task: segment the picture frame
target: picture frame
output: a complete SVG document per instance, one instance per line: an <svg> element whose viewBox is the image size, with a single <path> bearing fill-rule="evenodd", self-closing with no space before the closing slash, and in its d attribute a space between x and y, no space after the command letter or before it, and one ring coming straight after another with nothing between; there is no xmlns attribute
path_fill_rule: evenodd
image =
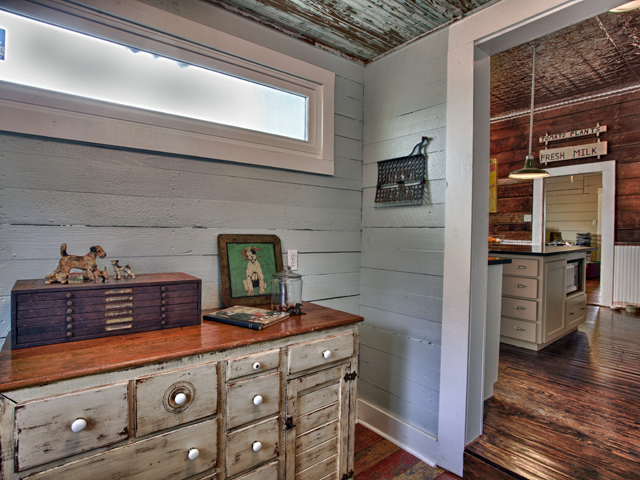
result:
<svg viewBox="0 0 640 480"><path fill-rule="evenodd" d="M276 235L244 234L224 234L218 236L218 246L223 306L228 307L239 305L253 306L271 303L271 283L272 275L283 270L283 261L280 240Z"/></svg>

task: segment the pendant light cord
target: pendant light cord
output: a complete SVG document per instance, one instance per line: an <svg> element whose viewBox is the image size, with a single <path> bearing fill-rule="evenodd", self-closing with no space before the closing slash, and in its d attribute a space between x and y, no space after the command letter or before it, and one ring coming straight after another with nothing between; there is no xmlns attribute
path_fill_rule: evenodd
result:
<svg viewBox="0 0 640 480"><path fill-rule="evenodd" d="M531 105L530 121L529 144L529 149L528 156L532 156L532 143L533 125L534 105L535 83L535 63L536 49L536 45L533 45L533 61L532 82Z"/></svg>

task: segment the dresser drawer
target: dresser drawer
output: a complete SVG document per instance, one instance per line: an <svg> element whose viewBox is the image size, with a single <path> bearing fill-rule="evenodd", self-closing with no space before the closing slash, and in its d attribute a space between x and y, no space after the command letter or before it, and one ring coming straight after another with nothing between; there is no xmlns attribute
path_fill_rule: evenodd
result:
<svg viewBox="0 0 640 480"><path fill-rule="evenodd" d="M537 277L539 270L539 260L530 259L512 258L512 263L503 265L503 274L512 275L522 276Z"/></svg>
<svg viewBox="0 0 640 480"><path fill-rule="evenodd" d="M217 379L216 364L208 364L200 366L177 371L153 375L136 379L136 437L140 437L153 432L173 427L215 414L217 409Z"/></svg>
<svg viewBox="0 0 640 480"><path fill-rule="evenodd" d="M352 334L347 334L323 340L296 345L289 347L289 364L288 371L290 374L299 372L323 365L332 363L336 361L350 358L354 352L354 339Z"/></svg>
<svg viewBox="0 0 640 480"><path fill-rule="evenodd" d="M503 317L501 319L501 327L500 331L502 336L508 337L534 343L536 342L536 331L537 325L534 323Z"/></svg>
<svg viewBox="0 0 640 480"><path fill-rule="evenodd" d="M273 462L245 475L237 478L236 480L272 480L277 479L278 473L278 462Z"/></svg>
<svg viewBox="0 0 640 480"><path fill-rule="evenodd" d="M536 299L538 290L538 280L536 279L503 276L502 294L504 295L522 297Z"/></svg>
<svg viewBox="0 0 640 480"><path fill-rule="evenodd" d="M229 429L275 414L279 411L280 394L280 374L276 372L268 375L249 379L228 385L227 389L228 393L227 400L227 424Z"/></svg>
<svg viewBox="0 0 640 480"><path fill-rule="evenodd" d="M16 469L19 471L118 442L128 438L128 383L123 383L20 404L15 407L15 437Z"/></svg>
<svg viewBox="0 0 640 480"><path fill-rule="evenodd" d="M508 297L502 297L501 310L502 315L536 322L537 318L537 301L526 300Z"/></svg>
<svg viewBox="0 0 640 480"><path fill-rule="evenodd" d="M144 440L75 462L37 474L28 478L35 480L110 480L117 479L140 480L152 480L185 479L214 468L217 461L217 420L214 419ZM188 455L194 456L193 448L199 452L196 459L190 459ZM217 478L215 476L205 478Z"/></svg>
<svg viewBox="0 0 640 480"><path fill-rule="evenodd" d="M264 372L273 369L278 368L280 350L272 350L270 351L233 359L227 361L227 378L231 380L237 378L252 374Z"/></svg>
<svg viewBox="0 0 640 480"><path fill-rule="evenodd" d="M226 452L227 468L227 476L229 477L252 468L277 456L279 451L278 445L279 431L278 417L241 429L237 430L227 435L227 448Z"/></svg>

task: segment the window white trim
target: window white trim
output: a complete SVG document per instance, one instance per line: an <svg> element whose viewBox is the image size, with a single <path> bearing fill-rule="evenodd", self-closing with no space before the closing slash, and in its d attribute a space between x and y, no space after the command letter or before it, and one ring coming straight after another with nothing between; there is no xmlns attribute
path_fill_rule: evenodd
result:
<svg viewBox="0 0 640 480"><path fill-rule="evenodd" d="M112 3L107 0L87 0L85 7L58 0L8 0L3 3L3 9L82 32L112 40L165 56L253 80L307 96L309 105L309 132L307 141L288 138L87 99L0 82L0 106L6 114L0 115L0 130L87 142L224 160L332 175L334 171L334 73L183 18L134 1Z"/></svg>

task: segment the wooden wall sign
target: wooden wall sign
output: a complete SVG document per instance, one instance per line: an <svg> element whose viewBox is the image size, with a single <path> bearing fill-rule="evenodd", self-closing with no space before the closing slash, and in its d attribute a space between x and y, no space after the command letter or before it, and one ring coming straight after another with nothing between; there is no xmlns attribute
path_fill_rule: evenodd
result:
<svg viewBox="0 0 640 480"><path fill-rule="evenodd" d="M603 141L590 144L572 146L553 149L545 149L539 151L539 161L542 163L571 160L604 155L607 154L607 141Z"/></svg>
<svg viewBox="0 0 640 480"><path fill-rule="evenodd" d="M607 131L607 126L605 125L602 126L598 125L595 127L590 127L562 133L554 134L548 134L542 137L539 137L539 143L547 143L551 141L565 140L569 140L573 138L589 135L598 135Z"/></svg>

